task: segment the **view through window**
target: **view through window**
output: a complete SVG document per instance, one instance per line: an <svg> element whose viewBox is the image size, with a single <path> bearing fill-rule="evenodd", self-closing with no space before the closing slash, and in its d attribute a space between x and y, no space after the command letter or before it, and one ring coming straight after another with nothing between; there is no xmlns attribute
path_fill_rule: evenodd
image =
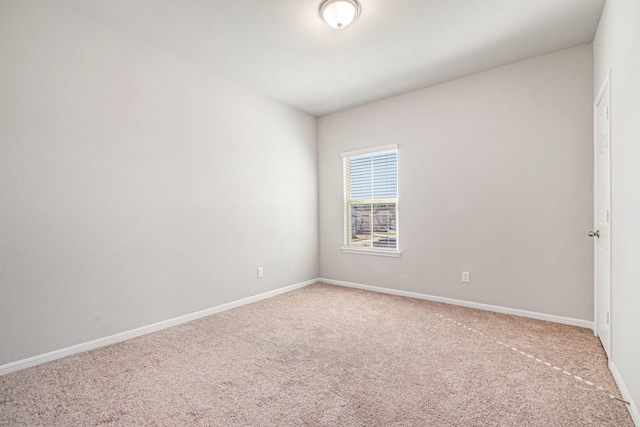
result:
<svg viewBox="0 0 640 427"><path fill-rule="evenodd" d="M390 250L396 251L398 247L397 210L398 196L398 154L396 145L392 145L365 150L343 153L345 208L345 247L352 248Z"/></svg>

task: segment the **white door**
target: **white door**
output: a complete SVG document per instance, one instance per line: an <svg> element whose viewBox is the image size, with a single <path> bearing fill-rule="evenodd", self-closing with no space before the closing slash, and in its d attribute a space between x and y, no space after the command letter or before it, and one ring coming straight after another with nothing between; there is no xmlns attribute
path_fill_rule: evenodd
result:
<svg viewBox="0 0 640 427"><path fill-rule="evenodd" d="M611 329L610 330L611 316L610 299L611 285L610 229L611 215L610 188L610 120L609 89L609 75L598 94L595 104L595 149L594 205L595 229L589 233L595 240L594 244L595 264L594 268L595 278L595 314L596 332L600 339L608 357L610 357Z"/></svg>

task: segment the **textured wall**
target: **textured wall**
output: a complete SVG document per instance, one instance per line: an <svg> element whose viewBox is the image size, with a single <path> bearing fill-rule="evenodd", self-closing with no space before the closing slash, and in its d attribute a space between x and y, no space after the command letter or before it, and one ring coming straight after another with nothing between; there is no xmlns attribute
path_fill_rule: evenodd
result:
<svg viewBox="0 0 640 427"><path fill-rule="evenodd" d="M593 320L593 242L585 235L592 225L593 128L592 123L592 52L589 44L524 61L325 117L319 120L320 243L321 277L587 320ZM399 221L401 257L397 259L341 253L343 238L341 151L399 143ZM471 272L471 284L461 284L461 270Z"/></svg>
<svg viewBox="0 0 640 427"><path fill-rule="evenodd" d="M59 9L53 2L15 2L0 4L0 365L70 346L318 277L316 118L264 98L111 29ZM265 278L256 279L256 267L264 266Z"/></svg>

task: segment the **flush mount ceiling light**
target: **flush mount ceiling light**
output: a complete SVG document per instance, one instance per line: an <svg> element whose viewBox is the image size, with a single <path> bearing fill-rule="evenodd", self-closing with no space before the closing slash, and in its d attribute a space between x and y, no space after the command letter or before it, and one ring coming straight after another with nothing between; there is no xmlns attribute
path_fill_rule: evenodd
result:
<svg viewBox="0 0 640 427"><path fill-rule="evenodd" d="M330 27L337 29L343 29L350 25L359 15L361 11L361 6L357 0L323 0L319 7L319 15Z"/></svg>

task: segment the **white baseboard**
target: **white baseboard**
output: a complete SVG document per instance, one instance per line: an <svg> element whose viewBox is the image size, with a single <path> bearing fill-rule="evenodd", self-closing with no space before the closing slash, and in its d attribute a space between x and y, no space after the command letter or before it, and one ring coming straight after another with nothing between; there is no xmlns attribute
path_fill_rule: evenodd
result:
<svg viewBox="0 0 640 427"><path fill-rule="evenodd" d="M324 278L320 278L319 281L330 284L388 294L413 298L449 304L513 315L564 324L592 329L592 331L594 326L592 321L571 318L548 314L517 309L491 305L435 296L413 292L373 286Z"/></svg>
<svg viewBox="0 0 640 427"><path fill-rule="evenodd" d="M609 368L620 390L623 399L624 399L630 403L627 406L629 411L632 419L636 426L640 426L640 413L636 404L632 398L624 381L614 362L610 360L609 364Z"/></svg>
<svg viewBox="0 0 640 427"><path fill-rule="evenodd" d="M305 287L318 282L317 278L260 294L235 301L149 325L91 341L51 352L6 364L0 366L0 376L45 363L78 353L84 352L144 335L194 320L244 305L255 302Z"/></svg>

